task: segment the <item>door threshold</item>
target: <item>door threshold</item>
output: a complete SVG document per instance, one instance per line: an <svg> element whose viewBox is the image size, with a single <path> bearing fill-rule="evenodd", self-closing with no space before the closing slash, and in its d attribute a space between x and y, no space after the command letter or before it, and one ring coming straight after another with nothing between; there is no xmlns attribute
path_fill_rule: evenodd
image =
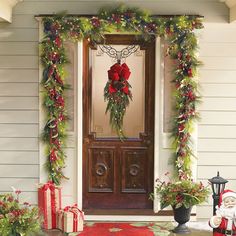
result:
<svg viewBox="0 0 236 236"><path fill-rule="evenodd" d="M174 221L174 217L172 216L157 216L138 215L134 216L136 215L85 215L85 221L92 221L115 222L167 222ZM191 216L190 219L190 221L195 221L197 220L196 216Z"/></svg>
<svg viewBox="0 0 236 236"><path fill-rule="evenodd" d="M82 209L85 213L85 220L88 221L102 221L111 222L118 221L123 222L121 221L127 222L148 221L173 221L174 219L172 210L162 210L157 213L154 213L153 209ZM192 213L190 219L192 221L196 221L196 213Z"/></svg>
<svg viewBox="0 0 236 236"><path fill-rule="evenodd" d="M85 215L119 215L128 216L132 215L139 216L173 216L173 211L171 210L166 210L164 211L162 210L157 213L154 212L153 209L83 209Z"/></svg>

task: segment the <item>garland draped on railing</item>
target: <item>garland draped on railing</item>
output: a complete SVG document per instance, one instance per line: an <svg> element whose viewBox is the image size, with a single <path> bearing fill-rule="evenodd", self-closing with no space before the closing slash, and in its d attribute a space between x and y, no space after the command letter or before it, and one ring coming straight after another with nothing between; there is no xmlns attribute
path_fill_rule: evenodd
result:
<svg viewBox="0 0 236 236"><path fill-rule="evenodd" d="M46 148L47 163L46 165L49 177L55 184L59 184L64 177L63 170L65 166L65 149L66 126L68 119L65 108L65 97L64 92L66 88L64 68L67 62L64 41L68 39L78 41L87 38L96 43L105 41L105 33L119 32L122 33L127 32L135 34L139 37L146 41L155 39L155 37L163 37L169 41L169 46L167 52L175 61L174 77L173 81L175 85L175 108L176 114L173 120L173 128L172 133L175 165L178 177L181 179L186 179L191 178L191 159L193 155L191 144L191 136L194 122L197 118L196 109L196 103L198 99L197 87L197 83L194 79L199 62L196 57L197 38L193 30L202 28L202 20L195 16L157 17L153 17L143 11L136 8L128 8L123 6L112 9L102 9L98 15L90 18L73 16L59 15L43 18L44 34L44 38L41 43L41 60L43 67L43 77L41 82L43 89L43 104L45 108L46 119L44 130L42 135Z"/></svg>

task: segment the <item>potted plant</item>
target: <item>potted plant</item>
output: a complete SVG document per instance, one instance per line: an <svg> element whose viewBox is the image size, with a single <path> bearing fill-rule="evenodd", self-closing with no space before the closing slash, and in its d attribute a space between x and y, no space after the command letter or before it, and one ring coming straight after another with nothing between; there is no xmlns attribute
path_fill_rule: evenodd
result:
<svg viewBox="0 0 236 236"><path fill-rule="evenodd" d="M38 213L38 208L36 207L31 207L29 203L25 202L22 206L19 202L19 195L21 191L17 190L18 191L15 191L16 196L14 196L14 194L9 193L0 195L0 235L3 236L24 236L24 235L28 236L39 231L40 231L40 225Z"/></svg>
<svg viewBox="0 0 236 236"><path fill-rule="evenodd" d="M185 223L189 221L192 207L195 205L200 204L204 202L208 199L209 192L209 188L204 186L201 182L197 183L190 179L176 180L175 179L167 181L162 181L159 179L156 180L157 183L155 187L155 192L150 196L153 200L156 196L160 200L161 208L162 209L168 206L170 206L173 208L174 218L177 223L178 221L178 225L173 232L182 234L189 233L189 230L185 224Z"/></svg>

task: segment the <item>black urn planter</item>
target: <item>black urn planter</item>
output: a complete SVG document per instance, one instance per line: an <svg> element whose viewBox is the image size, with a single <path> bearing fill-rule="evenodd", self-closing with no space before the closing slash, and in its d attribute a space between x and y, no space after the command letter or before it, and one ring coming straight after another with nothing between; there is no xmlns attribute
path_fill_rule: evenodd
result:
<svg viewBox="0 0 236 236"><path fill-rule="evenodd" d="M173 231L174 233L179 234L186 234L190 233L190 231L188 227L187 227L185 223L187 223L190 219L191 212L192 208L192 206L188 208L186 208L183 206L179 207L181 208L176 208L173 206L172 205L174 216L175 221L179 224L178 225Z"/></svg>

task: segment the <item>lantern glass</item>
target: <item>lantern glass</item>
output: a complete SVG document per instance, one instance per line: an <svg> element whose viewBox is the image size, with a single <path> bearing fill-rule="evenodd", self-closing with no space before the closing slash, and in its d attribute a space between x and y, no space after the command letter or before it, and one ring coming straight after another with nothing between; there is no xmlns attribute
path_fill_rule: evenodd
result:
<svg viewBox="0 0 236 236"><path fill-rule="evenodd" d="M209 183L210 182L212 187L213 195L218 196L220 196L221 192L224 191L225 185L228 181L219 176L219 172L217 172L217 176L216 176L211 179L209 179Z"/></svg>

